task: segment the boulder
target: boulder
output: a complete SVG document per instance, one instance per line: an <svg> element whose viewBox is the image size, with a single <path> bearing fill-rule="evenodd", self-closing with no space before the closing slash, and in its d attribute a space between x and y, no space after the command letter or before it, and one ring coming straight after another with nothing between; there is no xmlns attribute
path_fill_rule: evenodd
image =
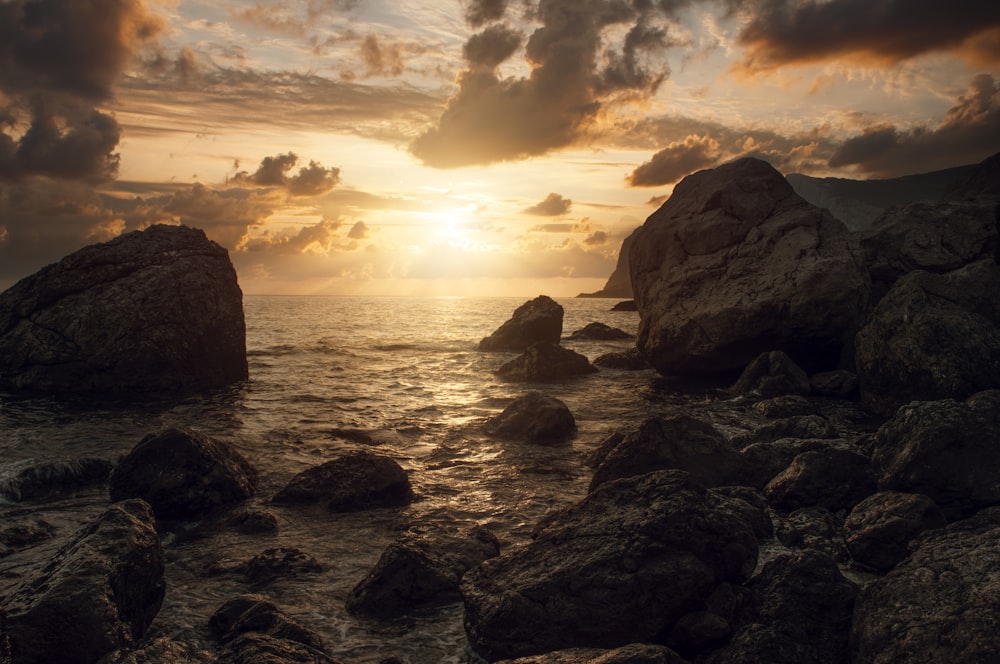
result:
<svg viewBox="0 0 1000 664"><path fill-rule="evenodd" d="M835 370L833 371L815 373L810 379L811 390L814 395L819 396L846 399L852 398L856 394L858 387L857 375L852 372L844 370Z"/></svg>
<svg viewBox="0 0 1000 664"><path fill-rule="evenodd" d="M255 632L248 632L233 639L219 655L216 664L341 664L323 652L306 644L293 640L280 638Z"/></svg>
<svg viewBox="0 0 1000 664"><path fill-rule="evenodd" d="M929 662L995 662L1000 651L1000 602L1000 576L998 572L998 542L1000 538L1000 508L989 508L972 518L924 535L913 553L881 578L865 586L857 598L851 632L851 661L856 664L915 664Z"/></svg>
<svg viewBox="0 0 1000 664"><path fill-rule="evenodd" d="M16 501L35 501L61 497L79 490L102 484L107 481L112 465L109 460L97 458L80 458L37 463L30 461L19 464L9 464L8 469L9 475L0 480L0 496Z"/></svg>
<svg viewBox="0 0 1000 664"><path fill-rule="evenodd" d="M619 340L632 338L632 335L625 331L600 322L591 322L584 327L571 333L569 340Z"/></svg>
<svg viewBox="0 0 1000 664"><path fill-rule="evenodd" d="M44 567L39 576L23 583L4 601L13 661L26 664L89 664L118 649L136 646L158 612L164 597L164 556L150 506L140 500L130 500L112 505L96 519L77 532Z"/></svg>
<svg viewBox="0 0 1000 664"><path fill-rule="evenodd" d="M623 352L611 352L599 356L592 362L595 366L603 368L630 371L639 371L649 369L652 367L637 348L631 348Z"/></svg>
<svg viewBox="0 0 1000 664"><path fill-rule="evenodd" d="M659 470L679 469L688 472L694 480L708 487L713 487L737 483L744 474L742 459L739 452L730 444L724 435L710 423L683 413L663 417L653 417L646 420L634 431L628 434L606 454L595 470L590 486L590 491L609 481Z"/></svg>
<svg viewBox="0 0 1000 664"><path fill-rule="evenodd" d="M882 572L889 570L908 556L910 542L924 531L945 527L946 523L945 515L932 500L925 495L886 491L874 494L857 504L848 515L844 525L846 546L852 559L856 562Z"/></svg>
<svg viewBox="0 0 1000 664"><path fill-rule="evenodd" d="M480 341L479 351L522 351L534 343L543 342L558 344L561 337L564 311L563 307L547 296L542 295L521 305L514 312L511 318L489 336Z"/></svg>
<svg viewBox="0 0 1000 664"><path fill-rule="evenodd" d="M790 466L796 457L805 452L831 448L848 449L848 443L841 439L791 438L784 438L772 441L768 440L746 446L741 451L745 473L743 480L745 484L762 490L774 478Z"/></svg>
<svg viewBox="0 0 1000 664"><path fill-rule="evenodd" d="M110 393L131 396L197 393L247 379L248 374L242 294L226 249L208 240L200 229L159 225L123 235L107 243L88 246L18 282L0 296L0 388L51 392Z"/></svg>
<svg viewBox="0 0 1000 664"><path fill-rule="evenodd" d="M876 492L876 481L869 459L859 452L833 447L826 447L799 453L787 468L771 480L764 489L764 494L770 504L779 509L790 511L804 507L821 506L833 512L849 510L862 500Z"/></svg>
<svg viewBox="0 0 1000 664"><path fill-rule="evenodd" d="M317 574L323 571L323 567L315 557L296 548L290 547L277 547L267 549L244 562L228 570L219 571L232 571L242 574L252 586L259 587L267 585L277 580Z"/></svg>
<svg viewBox="0 0 1000 664"><path fill-rule="evenodd" d="M503 660L496 664L688 664L681 656L664 646L648 644L632 644L613 649L577 648L562 650L535 656L531 656L509 660Z"/></svg>
<svg viewBox="0 0 1000 664"><path fill-rule="evenodd" d="M255 468L228 444L211 438L200 432L181 429L168 429L159 433L146 435L113 469L109 478L110 500L118 501L130 498L141 498L151 505L158 518L164 519L198 518L221 508L246 500L255 494L257 475Z"/></svg>
<svg viewBox="0 0 1000 664"><path fill-rule="evenodd" d="M471 568L500 553L499 541L486 529L477 527L467 532L421 532L412 530L404 534L384 551L373 569L353 589L345 602L348 612L382 619L398 617L416 608L446 604L462 601L459 586L462 577Z"/></svg>
<svg viewBox="0 0 1000 664"><path fill-rule="evenodd" d="M870 286L859 248L841 221L797 196L783 176L764 161L746 158L688 176L676 186L670 199L644 223L632 246L630 257L632 282L641 319L636 344L664 376L738 372L761 353L780 349L809 372L837 366L843 345L855 334L867 306Z"/></svg>
<svg viewBox="0 0 1000 664"><path fill-rule="evenodd" d="M731 438L731 442L740 449L753 444L766 443L788 438L817 439L834 439L840 436L832 423L821 415L814 414L775 419L758 426L750 431L737 434Z"/></svg>
<svg viewBox="0 0 1000 664"><path fill-rule="evenodd" d="M992 390L974 395L964 402L949 399L932 402L916 402L902 408L876 432L871 442L873 464L879 477L879 489L924 494L936 503L950 520L965 517L984 507L1000 504L1000 390Z"/></svg>
<svg viewBox="0 0 1000 664"><path fill-rule="evenodd" d="M557 443L567 440L576 430L575 420L569 409L561 400L533 390L516 399L503 410L500 414L489 419L484 428L490 434L503 438L514 439L536 444L546 444Z"/></svg>
<svg viewBox="0 0 1000 664"><path fill-rule="evenodd" d="M462 581L466 631L473 650L489 660L529 656L572 647L612 648L654 640L707 598L720 583L746 581L757 563L757 540L742 514L745 504L702 487L683 471L658 471L603 484L577 504L546 517L535 529L532 543L509 550L469 571Z"/></svg>
<svg viewBox="0 0 1000 664"><path fill-rule="evenodd" d="M978 391L1000 387L1000 268L989 258L943 275L916 270L899 279L874 310L868 322L858 333L856 339L856 362L862 405L888 418L901 406L914 400L963 399Z"/></svg>
<svg viewBox="0 0 1000 664"><path fill-rule="evenodd" d="M209 626L214 636L222 643L229 643L246 633L254 633L282 640L297 642L320 652L325 652L325 645L322 638L316 632L300 625L281 610L276 604L266 597L256 594L248 594L235 597L224 603L209 619Z"/></svg>
<svg viewBox="0 0 1000 664"><path fill-rule="evenodd" d="M823 507L815 506L794 510L786 516L778 516L774 537L787 548L824 553L839 562L846 563L849 558L844 542L843 518Z"/></svg>
<svg viewBox="0 0 1000 664"><path fill-rule="evenodd" d="M587 357L553 343L541 342L530 346L520 355L501 366L496 372L497 376L503 380L518 382L543 382L558 381L597 372L597 368L591 365Z"/></svg>
<svg viewBox="0 0 1000 664"><path fill-rule="evenodd" d="M406 471L392 459L364 451L350 453L299 473L271 501L280 504L300 504L321 503L330 511L341 512L375 508L405 506L413 500L413 491Z"/></svg>
<svg viewBox="0 0 1000 664"><path fill-rule="evenodd" d="M819 414L816 405L805 397L797 395L785 395L762 400L754 404L754 409L766 418L775 419L813 415Z"/></svg>
<svg viewBox="0 0 1000 664"><path fill-rule="evenodd" d="M808 395L811 388L809 377L788 355L780 351L770 351L757 356L743 371L736 383L729 389L733 394L748 395L754 394L766 398L788 395Z"/></svg>

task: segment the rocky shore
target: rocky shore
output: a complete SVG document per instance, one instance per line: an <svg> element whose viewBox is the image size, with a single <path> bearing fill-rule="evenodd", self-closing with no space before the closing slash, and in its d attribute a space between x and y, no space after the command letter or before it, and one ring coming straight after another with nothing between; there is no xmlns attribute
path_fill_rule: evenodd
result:
<svg viewBox="0 0 1000 664"><path fill-rule="evenodd" d="M763 161L745 159L690 176L631 239L629 267L640 321L634 356L611 366L563 347L563 308L544 295L522 305L478 350L520 353L497 370L497 379L524 386L523 396L478 426L484 435L543 446L562 445L575 436L575 416L560 400L540 391L550 383L652 365L671 387L709 382L703 406L671 407L608 436L590 455L591 481L586 496L535 523L529 541L506 547L488 528L461 530L413 527L399 536L350 594L345 610L378 622L461 602L470 650L485 661L524 664L651 664L991 662L1000 650L997 564L1000 559L1000 357L1000 198L974 176L942 200L889 209L859 232L799 197L780 174ZM147 633L164 597L169 536L186 522L211 515L219 526L264 534L276 527L269 507L332 512L397 509L415 499L410 477L396 460L363 448L305 470L260 504L261 468L223 442L187 429L154 431L114 465L82 459L61 468L26 468L5 494L11 500L46 501L70 481L108 487L108 508L66 540L37 577L25 581L0 603L0 664L46 662L121 664L191 661L186 645ZM216 646L197 661L249 664L336 661L313 626L294 620L265 593L274 577L310 577L324 564L296 548L271 548L240 564L211 571L240 579L246 591L221 604L208 623ZM19 357L48 340L41 357L52 357L74 327L51 337L28 324L74 302L53 270L51 298L31 282L0 295L0 344ZM8 361L0 370L5 385L58 384L40 365ZM48 535L21 525L0 528L0 553L29 550ZM706 413L722 401L759 424L734 433L712 422ZM244 358L225 361L227 382L246 376ZM73 376L112 372L72 360ZM595 324L566 336L609 335L608 326ZM848 428L832 412L850 411L860 424ZM191 338L162 343L161 358ZM86 264L101 265L100 249L89 249ZM385 664L408 662L407 652L385 657ZM114 366L134 366L121 349ZM105 391L104 377L83 383ZM980 167L993 173L1000 155Z"/></svg>

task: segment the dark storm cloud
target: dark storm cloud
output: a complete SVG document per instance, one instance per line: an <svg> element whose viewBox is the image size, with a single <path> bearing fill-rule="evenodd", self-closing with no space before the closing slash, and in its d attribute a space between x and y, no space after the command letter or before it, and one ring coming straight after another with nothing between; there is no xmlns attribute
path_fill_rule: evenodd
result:
<svg viewBox="0 0 1000 664"><path fill-rule="evenodd" d="M657 186L675 183L692 172L717 164L721 155L718 141L710 137L691 135L681 141L675 142L652 156L651 160L639 166L627 177L628 185L635 187Z"/></svg>
<svg viewBox="0 0 1000 664"><path fill-rule="evenodd" d="M998 62L996 41L1000 34L1000 3L980 0L955 0L945 3L935 0L831 0L827 2L788 0L760 0L752 3L729 3L743 13L750 7L751 20L739 34L739 42L749 51L743 65L750 70L768 70L788 64L819 61L844 57L885 62L898 62L926 53L940 51L958 51L976 60Z"/></svg>
<svg viewBox="0 0 1000 664"><path fill-rule="evenodd" d="M508 0L471 0L466 4L465 17L470 25L477 28L491 21L501 20L504 17Z"/></svg>
<svg viewBox="0 0 1000 664"><path fill-rule="evenodd" d="M864 173L885 177L936 170L964 164L976 163L1000 150L1000 82L989 74L980 74L973 79L966 94L959 97L938 126L901 129L891 125L883 125L866 129L859 135L846 140L829 158L830 167L854 166Z"/></svg>
<svg viewBox="0 0 1000 664"><path fill-rule="evenodd" d="M284 154L265 157L256 171L252 174L246 171L242 171L233 176L231 182L241 185L254 185L264 187L284 187L292 196L315 196L329 191L340 182L340 169L332 167L327 169L317 162L311 160L308 166L300 168L299 173L290 177L289 173L298 162L298 156L291 152Z"/></svg>
<svg viewBox="0 0 1000 664"><path fill-rule="evenodd" d="M463 56L472 68L483 68L492 71L514 54L521 44L523 35L519 32L503 25L493 25L479 33L471 36L463 48Z"/></svg>
<svg viewBox="0 0 1000 664"><path fill-rule="evenodd" d="M570 211L572 204L572 200L553 192L548 194L544 200L536 204L525 209L523 213L540 216L557 216L565 214Z"/></svg>

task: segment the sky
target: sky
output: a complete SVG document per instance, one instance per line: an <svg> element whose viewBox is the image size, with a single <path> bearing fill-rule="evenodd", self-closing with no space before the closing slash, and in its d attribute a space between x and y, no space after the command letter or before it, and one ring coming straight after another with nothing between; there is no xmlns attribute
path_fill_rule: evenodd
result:
<svg viewBox="0 0 1000 664"><path fill-rule="evenodd" d="M746 155L766 159L781 172L863 179L893 177L974 163L1000 151L1000 3L973 0L328 0L0 0L0 289L81 247L160 222L194 226L228 249L245 294L570 296L599 289L614 268L621 241L658 207L684 175Z"/></svg>

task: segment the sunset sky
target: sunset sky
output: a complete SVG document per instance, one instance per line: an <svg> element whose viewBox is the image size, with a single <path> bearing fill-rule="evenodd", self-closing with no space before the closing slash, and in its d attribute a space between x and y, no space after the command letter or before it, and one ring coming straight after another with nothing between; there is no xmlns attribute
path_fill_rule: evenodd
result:
<svg viewBox="0 0 1000 664"><path fill-rule="evenodd" d="M857 178L890 177L973 163L1000 151L1000 3L977 0L393 0L0 0L0 289L81 246L161 221L197 226L229 250L245 293L565 296L600 288L613 268L622 239L649 215L684 175L744 155L764 157L782 172Z"/></svg>

